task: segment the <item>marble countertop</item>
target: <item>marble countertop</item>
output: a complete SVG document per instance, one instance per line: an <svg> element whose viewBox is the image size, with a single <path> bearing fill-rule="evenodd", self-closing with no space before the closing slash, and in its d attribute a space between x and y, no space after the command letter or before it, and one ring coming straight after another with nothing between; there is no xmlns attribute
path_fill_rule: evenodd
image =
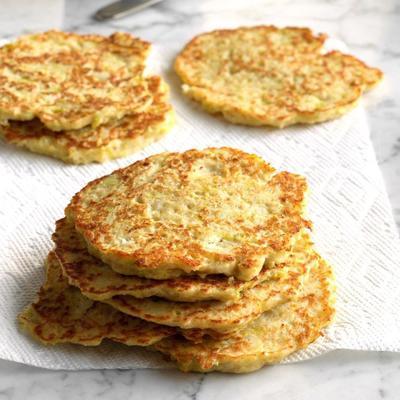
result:
<svg viewBox="0 0 400 400"><path fill-rule="evenodd" d="M98 23L91 19L91 14L110 0L89 1L75 0L1 0L0 37L6 38L29 32L54 28L84 32L109 33L116 30L130 31L161 46L165 43L180 43L200 31L204 20L215 20L221 27L234 24L238 16L247 20L249 25L265 23L306 26L339 38L349 46L352 53L374 66L378 66L384 71L386 79L378 89L366 96L364 103L367 109L372 139L380 167L383 174L397 225L400 230L400 86L396 81L400 72L400 3L396 0L350 0L232 0L228 1L204 0L199 1L167 0L139 14L109 23ZM115 399L223 399L321 399L400 399L400 354L364 352L336 351L316 359L302 363L269 367L248 375L236 376L221 374L183 374L177 371L154 370L110 371L49 371L0 360L0 400L39 399Z"/></svg>

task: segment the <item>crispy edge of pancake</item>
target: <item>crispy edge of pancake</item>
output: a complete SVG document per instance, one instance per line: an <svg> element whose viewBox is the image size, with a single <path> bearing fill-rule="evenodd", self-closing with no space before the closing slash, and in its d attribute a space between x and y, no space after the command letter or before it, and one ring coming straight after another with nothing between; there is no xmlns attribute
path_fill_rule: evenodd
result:
<svg viewBox="0 0 400 400"><path fill-rule="evenodd" d="M290 118L286 118L282 120L266 115L261 118L253 117L251 113L234 106L227 106L224 100L216 101L213 92L206 89L191 87L183 85L183 93L193 100L199 102L204 110L211 114L221 114L226 120L235 124L249 126L270 126L276 128L283 128L297 124L313 124L327 121L338 118L352 110L357 106L361 97L361 91L357 91L352 101L342 105L333 107L324 111L314 112L308 112L304 111L299 115L295 115Z"/></svg>
<svg viewBox="0 0 400 400"><path fill-rule="evenodd" d="M310 272L309 281L304 284L303 293L300 297L267 312L236 335L226 340L218 341L210 339L198 344L193 344L186 340L176 337L166 338L152 346L176 362L182 371L210 372L215 371L235 373L246 373L259 369L265 365L278 363L291 354L306 347L323 335L323 328L330 324L334 318L335 288L333 275L331 267L321 258L320 264Z"/></svg>
<svg viewBox="0 0 400 400"><path fill-rule="evenodd" d="M183 82L182 89L183 93L193 100L200 103L204 110L212 114L222 114L225 119L236 124L260 126L266 125L281 128L295 124L309 124L322 122L339 117L356 107L363 92L371 89L383 79L383 73L379 69L370 67L355 57L338 51L333 51L323 54L321 48L326 38L325 35L314 36L311 30L307 28L296 28L292 27L280 28L273 26L257 26L253 27L244 27L211 31L195 36L183 49L176 59L174 65L175 71ZM318 44L310 47L310 51L305 52L309 58L311 53L318 57L341 57L344 64L358 65L360 71L365 70L362 81L358 85L354 84L350 85L348 91L352 90L353 95L346 100L318 110L304 110L291 105L287 116L279 117L265 113L256 113L253 107L243 108L229 95L214 89L213 84L205 85L199 84L196 74L190 73L197 61L199 51L197 45L209 36L212 41L213 35L217 38L230 36L234 34L246 33L250 31L268 33L286 32L292 30L303 35L306 41L313 39ZM361 81L358 76L356 80Z"/></svg>
<svg viewBox="0 0 400 400"><path fill-rule="evenodd" d="M72 343L88 346L98 346L105 338L128 345L148 346L168 336L177 333L174 329L154 324L128 316L115 310L106 304L95 302L81 295L78 289L70 286L62 275L60 266L53 252L48 255L46 263L47 276L46 281L41 288L35 301L19 314L18 319L20 326L34 338L44 344Z"/></svg>
<svg viewBox="0 0 400 400"><path fill-rule="evenodd" d="M63 273L68 280L69 284L78 287L84 295L94 300L101 301L120 295L128 295L138 298L145 298L155 296L173 301L190 302L210 300L229 301L239 300L244 291L264 281L283 278L288 271L288 266L283 262L289 255L285 254L275 259L272 265L263 269L258 276L247 282L236 280L235 278L218 275L202 277L196 276L186 276L165 280L156 280L119 274L100 260L89 254L84 241L76 231L73 224L64 218L56 222L56 228L52 238L55 244L54 251L62 267ZM306 244L311 246L310 237L306 234L298 241ZM294 247L300 247L299 243Z"/></svg>
<svg viewBox="0 0 400 400"><path fill-rule="evenodd" d="M128 345L147 346L165 337L172 335L179 335L198 344L210 336L216 340L225 339L231 335L205 329L181 329L153 323L124 314L106 304L92 300L83 295L77 288L70 286L62 274L61 267L53 251L49 255L46 262L47 279L40 289L35 301L24 309L18 316L18 321L21 327L35 339L44 344L49 345L64 343L78 344L88 346L98 346L105 338Z"/></svg>
<svg viewBox="0 0 400 400"><path fill-rule="evenodd" d="M132 154L140 150L163 137L175 125L175 113L173 109L167 102L167 96L168 88L165 82L152 76L149 80L152 91L153 102L146 111L132 115L127 115L119 121L113 122L94 128L85 128L75 131L66 131L54 132L47 129L38 121L30 122L11 122L5 126L0 126L0 136L7 142L29 151L59 159L67 163L76 164L85 164L95 162L100 163ZM116 137L108 141L102 141L101 137L96 141L80 140L81 132L85 132L86 138L89 132L94 139L100 135L107 135L107 130L113 132ZM26 127L28 123L34 126ZM160 82L152 82L153 79ZM28 133L29 128L33 129Z"/></svg>
<svg viewBox="0 0 400 400"><path fill-rule="evenodd" d="M131 296L117 296L103 301L122 312L152 322L177 327L183 330L192 330L211 331L228 335L238 331L256 319L266 311L285 303L296 297L308 275L309 271L318 261L318 255L308 249L302 249L287 261L288 271L287 275L275 280L262 282L256 286L243 292L240 300L227 302L211 301L203 301L191 303L173 302L156 298L137 299Z"/></svg>

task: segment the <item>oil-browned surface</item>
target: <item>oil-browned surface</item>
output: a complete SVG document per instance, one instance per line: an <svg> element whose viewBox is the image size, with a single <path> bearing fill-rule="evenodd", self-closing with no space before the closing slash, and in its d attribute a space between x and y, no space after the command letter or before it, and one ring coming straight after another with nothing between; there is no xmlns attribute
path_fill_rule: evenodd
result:
<svg viewBox="0 0 400 400"><path fill-rule="evenodd" d="M142 112L127 115L118 120L95 127L90 126L79 129L54 132L41 123L39 119L28 121L10 121L8 125L0 126L0 134L7 142L38 153L52 156L69 163L80 164L92 162L102 162L129 154L139 150L154 141L162 137L174 124L174 114L171 106L168 102L168 88L160 77L153 76L145 79L151 98L151 103L147 109Z"/></svg>
<svg viewBox="0 0 400 400"><path fill-rule="evenodd" d="M334 313L334 293L333 280L331 268L321 259L311 270L309 276L302 288L302 292L299 298L279 306L264 314L244 329L228 339L220 341L209 339L197 344L188 341L178 337L170 337L157 342L153 347L172 358L178 364L179 368L185 371L200 371L205 372L216 371L240 373L249 372L261 368L263 365L277 363L290 354L305 347L322 335L322 329L332 321Z"/></svg>
<svg viewBox="0 0 400 400"><path fill-rule="evenodd" d="M95 300L103 300L119 295L128 295L140 298L155 296L175 301L188 302L211 300L230 301L240 299L244 290L251 288L264 281L281 278L288 274L289 268L286 261L291 258L292 254L283 254L275 260L271 268L264 268L255 278L246 282L222 275L210 275L202 278L194 275L162 280L149 279L119 274L99 259L89 254L84 241L76 231L73 224L64 219L56 222L56 230L53 235L53 239L56 245L55 252L65 275L71 285L78 287L85 296ZM307 248L308 244L308 237L303 237L296 246Z"/></svg>
<svg viewBox="0 0 400 400"><path fill-rule="evenodd" d="M199 330L183 331L147 322L121 313L103 303L95 302L86 298L75 288L68 286L54 253L50 253L47 262L47 280L39 292L37 300L19 315L20 325L35 338L45 344L74 343L93 346L100 344L103 339L108 338L129 345L150 346L174 359L183 371L205 371L248 372L259 368L266 364L275 363L291 353L308 345L320 336L322 328L331 322L334 313L333 304L334 293L332 276L330 267L320 258L313 265L302 286L298 297L265 313L242 330L226 338L215 339L203 336L208 332Z"/></svg>
<svg viewBox="0 0 400 400"><path fill-rule="evenodd" d="M231 148L211 148L203 150L192 150L181 153L164 153L150 157L91 182L74 197L65 212L87 243L89 251L120 273L158 279L165 279L185 274L223 274L243 280L253 279L280 252L291 248L302 232L311 225L302 215L307 184L303 177L287 172L278 172L259 157Z"/></svg>
<svg viewBox="0 0 400 400"><path fill-rule="evenodd" d="M210 113L220 113L231 122L252 125L267 125L282 127L297 123L314 123L338 117L355 106L362 93L377 84L382 78L382 71L369 67L355 57L336 51L324 53L322 47L326 38L324 35L314 35L308 28L277 28L273 26L258 26L226 30L218 30L202 34L191 40L177 57L175 63L175 69L183 82L183 93L197 101Z"/></svg>
<svg viewBox="0 0 400 400"><path fill-rule="evenodd" d="M54 252L50 252L46 262L47 274L46 282L42 286L34 303L28 306L18 317L20 325L36 339L45 344L72 343L90 346L99 345L104 339L108 339L129 345L147 346L169 335L179 335L200 344L207 336L218 340L226 338L229 334L221 333L211 330L203 330L197 329L185 330L156 324L139 319L120 312L106 304L94 301L84 296L77 288L70 286L62 274L60 265Z"/></svg>
<svg viewBox="0 0 400 400"><path fill-rule="evenodd" d="M48 32L24 36L15 41L0 48L0 123L6 124L8 120L30 120L37 118L48 128L55 131L81 128L87 125L97 126L122 117L127 114L145 109L151 100L146 83L143 79L143 71L150 44L126 33L115 33L108 37L97 35L83 35L54 31Z"/></svg>
<svg viewBox="0 0 400 400"><path fill-rule="evenodd" d="M287 274L279 279L265 281L250 289L245 290L239 300L226 302L214 301L201 301L189 303L179 302L174 302L156 298L137 299L131 296L117 296L104 301L120 311L135 317L165 325L174 326L184 329L193 329L210 330L223 333L231 333L239 330L268 310L295 298L303 282L307 277L308 272L318 261L318 255L309 249L299 245L283 263L288 270Z"/></svg>
<svg viewBox="0 0 400 400"><path fill-rule="evenodd" d="M176 332L174 329L150 323L124 314L103 303L95 302L83 296L76 287L69 286L67 281L62 275L60 266L54 254L50 253L47 262L47 276L46 281L42 287L35 302L26 308L19 316L20 325L35 338L45 344L68 343L74 343L91 346L99 345L103 339L109 339L129 345L148 346Z"/></svg>

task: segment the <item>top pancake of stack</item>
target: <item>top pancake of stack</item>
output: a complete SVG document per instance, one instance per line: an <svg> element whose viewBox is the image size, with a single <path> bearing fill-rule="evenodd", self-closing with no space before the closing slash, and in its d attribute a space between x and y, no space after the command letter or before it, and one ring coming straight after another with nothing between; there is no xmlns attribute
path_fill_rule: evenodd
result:
<svg viewBox="0 0 400 400"><path fill-rule="evenodd" d="M54 131L83 128L88 125L97 126L122 117L127 114L147 107L152 100L142 76L150 44L124 33L116 33L107 38L97 35L81 35L56 31L24 36L0 49L0 122L5 123L10 120L30 120L37 118L48 128Z"/></svg>
<svg viewBox="0 0 400 400"><path fill-rule="evenodd" d="M278 172L258 157L230 148L211 148L200 151L192 150L181 153L165 153L150 157L92 182L74 196L66 211L66 216L86 242L89 252L110 266L118 273L156 279L167 279L185 275L195 275L222 274L246 281L251 280L282 251L288 250L310 224L302 215L307 185L303 177L285 172Z"/></svg>
<svg viewBox="0 0 400 400"><path fill-rule="evenodd" d="M130 154L162 136L174 124L174 113L168 101L168 85L158 76L146 76L144 72L146 61L151 45L126 33L115 33L108 37L50 31L44 33L25 36L0 48L0 136L10 143L37 153L48 155L70 163L80 164L92 162L101 162Z"/></svg>

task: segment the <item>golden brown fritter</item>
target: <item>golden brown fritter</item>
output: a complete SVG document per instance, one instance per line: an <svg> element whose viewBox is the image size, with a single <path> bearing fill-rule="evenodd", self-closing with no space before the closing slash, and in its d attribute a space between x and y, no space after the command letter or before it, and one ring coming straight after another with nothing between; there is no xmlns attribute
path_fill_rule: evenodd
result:
<svg viewBox="0 0 400 400"><path fill-rule="evenodd" d="M231 148L211 148L203 150L192 150L181 153L164 153L150 157L91 182L74 196L65 214L86 241L89 252L101 259L119 273L158 279L172 278L185 274L223 274L243 280L251 280L281 252L290 249L311 223L302 217L307 184L303 177L286 172L278 172L259 157Z"/></svg>
<svg viewBox="0 0 400 400"><path fill-rule="evenodd" d="M146 109L151 101L151 96L143 76L145 61L149 51L150 44L126 33L117 32L108 37L96 35L82 35L57 31L48 32L24 36L0 48L0 123L5 124L10 120L30 120L37 118L48 128L54 131L76 129L89 125L93 127L121 118L126 115Z"/></svg>
<svg viewBox="0 0 400 400"><path fill-rule="evenodd" d="M353 108L357 103L362 93L377 84L382 78L382 71L369 67L355 57L336 51L324 53L322 49L326 35L314 35L308 28L279 28L272 26L258 26L233 29L217 30L197 36L188 43L175 60L175 69L182 81L184 94L198 102L210 113L220 113L228 120L234 123L250 125L267 125L282 127L298 123L314 123L336 118Z"/></svg>

